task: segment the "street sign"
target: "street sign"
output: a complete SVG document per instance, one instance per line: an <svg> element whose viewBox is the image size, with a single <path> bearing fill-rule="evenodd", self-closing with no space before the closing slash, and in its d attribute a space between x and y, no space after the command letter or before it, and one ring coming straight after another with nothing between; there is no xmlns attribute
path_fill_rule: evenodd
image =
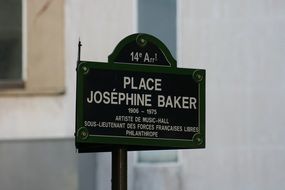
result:
<svg viewBox="0 0 285 190"><path fill-rule="evenodd" d="M109 57L109 63L80 61L77 68L77 98L76 105L77 109L76 118L76 145L80 152L110 151L117 145L123 145L129 150L173 149L184 148L205 148L205 70L199 69L186 69L176 68L176 62L172 57L165 45L154 37L146 34L134 34L122 40Z"/></svg>

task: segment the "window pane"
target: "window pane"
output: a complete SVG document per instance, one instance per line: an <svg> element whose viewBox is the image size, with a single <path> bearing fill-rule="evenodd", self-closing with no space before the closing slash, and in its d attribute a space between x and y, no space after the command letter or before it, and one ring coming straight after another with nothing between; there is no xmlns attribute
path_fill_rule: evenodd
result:
<svg viewBox="0 0 285 190"><path fill-rule="evenodd" d="M161 151L142 151L138 152L138 162L141 163L163 163L168 162L166 163L173 162L178 162L178 155L176 150L165 150Z"/></svg>
<svg viewBox="0 0 285 190"><path fill-rule="evenodd" d="M15 80L20 80L22 77L22 4L21 0L0 0L0 81Z"/></svg>
<svg viewBox="0 0 285 190"><path fill-rule="evenodd" d="M157 37L167 46L171 53L174 58L176 58L176 0L138 0L138 32L151 34Z"/></svg>
<svg viewBox="0 0 285 190"><path fill-rule="evenodd" d="M168 48L175 59L176 55L176 0L138 0L138 32L150 34L155 36L161 40ZM159 163L178 162L178 155L176 149L171 151L142 151L138 153L138 163Z"/></svg>

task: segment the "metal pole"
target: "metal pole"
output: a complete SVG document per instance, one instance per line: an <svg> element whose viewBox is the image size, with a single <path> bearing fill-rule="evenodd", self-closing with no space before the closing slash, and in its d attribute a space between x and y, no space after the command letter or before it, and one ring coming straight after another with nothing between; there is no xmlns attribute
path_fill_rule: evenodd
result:
<svg viewBox="0 0 285 190"><path fill-rule="evenodd" d="M81 47L82 45L79 37L78 46L78 52L77 63L78 65L80 61L81 51Z"/></svg>
<svg viewBox="0 0 285 190"><path fill-rule="evenodd" d="M116 147L112 152L112 190L127 190L127 151L125 148L121 147Z"/></svg>

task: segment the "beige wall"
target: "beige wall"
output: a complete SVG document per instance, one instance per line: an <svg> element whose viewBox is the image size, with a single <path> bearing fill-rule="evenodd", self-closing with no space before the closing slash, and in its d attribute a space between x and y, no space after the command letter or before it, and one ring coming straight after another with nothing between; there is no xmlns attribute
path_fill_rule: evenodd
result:
<svg viewBox="0 0 285 190"><path fill-rule="evenodd" d="M64 92L65 83L64 78L64 4L64 0L48 1L28 0L27 3L27 43L27 53L28 57L27 64L27 83L26 87L29 91L41 93L44 92L55 92L60 93Z"/></svg>

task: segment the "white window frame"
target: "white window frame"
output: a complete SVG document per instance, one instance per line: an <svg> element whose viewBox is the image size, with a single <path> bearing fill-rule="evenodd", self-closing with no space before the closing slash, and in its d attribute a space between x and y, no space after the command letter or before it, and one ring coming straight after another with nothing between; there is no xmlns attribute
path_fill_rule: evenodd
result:
<svg viewBox="0 0 285 190"><path fill-rule="evenodd" d="M26 1L28 0L21 0L22 2L22 81L25 83L27 80L27 34L27 6Z"/></svg>

